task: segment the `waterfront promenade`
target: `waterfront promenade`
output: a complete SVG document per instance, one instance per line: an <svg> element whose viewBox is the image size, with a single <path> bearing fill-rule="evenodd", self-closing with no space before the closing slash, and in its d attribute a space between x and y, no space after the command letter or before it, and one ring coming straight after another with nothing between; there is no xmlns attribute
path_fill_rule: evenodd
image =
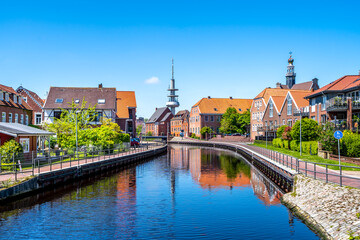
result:
<svg viewBox="0 0 360 240"><path fill-rule="evenodd" d="M90 163L99 162L114 159L121 158L127 156L132 155L143 152L155 150L164 146L163 144L152 143L148 144L143 144L142 146L135 148L132 147L124 151L116 151L112 153L106 153L94 155L88 155L85 157L78 157L82 154L80 153L76 156L77 155L62 156L61 160L53 158L47 161L47 164L41 165L36 163L39 161L35 159L32 167L28 167L19 171L4 172L0 173L0 186L6 182L11 184L17 181L21 181L30 177L58 170L65 169L73 167L78 167L83 166Z"/></svg>
<svg viewBox="0 0 360 240"><path fill-rule="evenodd" d="M223 145L234 146L248 150L254 152L264 160L274 162L279 166L285 170L289 172L289 168L295 172L293 173L301 173L307 176L327 182L335 183L340 185L344 185L352 187L360 188L360 182L359 171L348 171L347 169L351 168L360 170L360 166L358 167L340 166L340 170L329 169L335 167L339 167L339 165L308 162L278 152L248 144L244 142L238 142L210 141L206 141L186 138L182 138L176 137L169 142L177 142L186 144L187 142L192 143L196 142L200 145L203 143L210 143L215 145L218 144Z"/></svg>

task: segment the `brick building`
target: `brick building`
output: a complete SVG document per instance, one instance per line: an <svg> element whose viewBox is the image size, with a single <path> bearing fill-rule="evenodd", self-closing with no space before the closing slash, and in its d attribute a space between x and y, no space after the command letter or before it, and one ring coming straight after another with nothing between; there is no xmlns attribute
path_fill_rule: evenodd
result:
<svg viewBox="0 0 360 240"><path fill-rule="evenodd" d="M312 91L294 90L288 90L286 96L270 96L269 100L262 119L264 123L264 127L262 129L268 137L272 138L276 136L276 132L278 127L285 125L292 127L295 122L300 119L299 112L302 111L303 115L308 115L308 101L304 97Z"/></svg>
<svg viewBox="0 0 360 240"><path fill-rule="evenodd" d="M136 103L135 92L133 91L117 91L116 94L116 117L115 122L119 125L121 130L122 130L134 137L136 136L136 110L137 106Z"/></svg>
<svg viewBox="0 0 360 240"><path fill-rule="evenodd" d="M190 114L188 110L181 110L172 118L170 122L171 130L171 134L174 136L180 136L180 133L183 132L185 137L188 137L189 135L189 116Z"/></svg>
<svg viewBox="0 0 360 240"><path fill-rule="evenodd" d="M146 123L146 134L150 134L148 133L151 132L152 136L166 136L168 132L169 134L170 132L170 120L172 119L173 115L170 110L170 109L166 107L161 107L163 108L156 108L154 113L153 114L148 120Z"/></svg>
<svg viewBox="0 0 360 240"><path fill-rule="evenodd" d="M243 113L248 110L250 110L252 99L238 99L230 97L231 98L211 98L210 96L207 98L203 98L192 106L190 114L189 123L189 134L194 133L196 136L201 137L200 131L202 127L209 126L216 134L221 133L219 132L221 117L229 107L234 107L239 113Z"/></svg>
<svg viewBox="0 0 360 240"><path fill-rule="evenodd" d="M306 96L309 101L309 117L321 123L331 121L335 123L337 128L342 129L353 129L359 124L357 121L353 121L354 116L360 117L360 74L358 75L346 75L330 83Z"/></svg>
<svg viewBox="0 0 360 240"><path fill-rule="evenodd" d="M0 84L0 106L1 118L1 122L16 123L27 125L31 124L32 118L32 109L12 87L5 86Z"/></svg>
<svg viewBox="0 0 360 240"><path fill-rule="evenodd" d="M32 110L32 114L33 114L32 118L31 123L38 126L42 124L43 118L43 110L44 102L36 93L25 88L21 86L19 87L18 87L16 91L30 107Z"/></svg>

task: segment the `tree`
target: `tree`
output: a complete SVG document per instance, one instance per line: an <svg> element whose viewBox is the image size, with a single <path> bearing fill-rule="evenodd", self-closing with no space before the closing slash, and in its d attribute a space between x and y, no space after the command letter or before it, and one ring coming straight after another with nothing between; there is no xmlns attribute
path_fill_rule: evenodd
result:
<svg viewBox="0 0 360 240"><path fill-rule="evenodd" d="M206 126L202 127L204 128L201 128L200 132L203 137L205 137L205 135L214 133L214 132L210 127Z"/></svg>
<svg viewBox="0 0 360 240"><path fill-rule="evenodd" d="M277 129L277 136L278 138L282 138L285 128L289 126L286 125L283 125Z"/></svg>
<svg viewBox="0 0 360 240"><path fill-rule="evenodd" d="M21 144L20 144L13 139L6 141L0 148L1 160L2 162L7 163L11 162L12 160L13 155L18 155L18 154L23 152L23 150Z"/></svg>
<svg viewBox="0 0 360 240"><path fill-rule="evenodd" d="M334 135L335 129L334 125L330 122L327 122L320 130L320 138L319 140L322 146L322 149L328 151L336 152L338 147L338 143L337 139L335 139Z"/></svg>
<svg viewBox="0 0 360 240"><path fill-rule="evenodd" d="M314 141L318 140L319 136L319 127L318 123L314 120L306 118L305 118L301 120L301 133L302 141ZM295 140L299 141L300 139L300 121L297 121L292 128L291 132L291 136L293 140Z"/></svg>
<svg viewBox="0 0 360 240"><path fill-rule="evenodd" d="M136 129L137 135L140 135L142 131L143 126L142 125L138 125Z"/></svg>
<svg viewBox="0 0 360 240"><path fill-rule="evenodd" d="M247 131L247 127L250 123L250 113L251 112L247 111L242 114L238 113L236 109L233 107L229 107L223 115L221 120L221 124L220 131L223 133L229 134L234 133L244 133Z"/></svg>

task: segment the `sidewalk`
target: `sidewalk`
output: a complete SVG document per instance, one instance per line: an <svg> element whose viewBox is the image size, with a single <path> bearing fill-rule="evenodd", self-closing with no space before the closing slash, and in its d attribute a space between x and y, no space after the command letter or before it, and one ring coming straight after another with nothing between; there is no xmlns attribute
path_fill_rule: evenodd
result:
<svg viewBox="0 0 360 240"><path fill-rule="evenodd" d="M116 154L105 155L92 157L88 157L85 159L73 159L70 161L65 160L59 163L55 163L50 165L46 165L38 167L36 166L34 169L34 175L38 175L42 173L50 172L56 170L68 168L76 166L80 166L88 163L97 162L109 159L117 158L128 155L155 149L161 146L149 146L148 150L147 147L143 146L135 149L131 148L130 151L116 153ZM0 174L0 186L2 185L1 182L12 181L10 182L15 182L15 173L12 172L8 173L4 172ZM21 172L17 172L17 181L20 181L24 179L33 175L33 168L27 169Z"/></svg>
<svg viewBox="0 0 360 240"><path fill-rule="evenodd" d="M299 159L298 164L299 171L305 175L318 179L324 180L326 182L330 182L335 183L341 185L345 185L353 187L360 188L360 171L345 171L335 170L330 169L325 167L327 165L323 164L306 162ZM278 154L279 158L273 158L274 156L270 154L271 150L243 143L228 142L206 141L186 138L182 139L178 137L171 140L173 141L184 142L197 142L222 144L240 146L255 152L260 156L264 157L264 159L269 158L273 160L278 160L283 167L288 167L280 162L285 161L289 158L291 158L291 156L283 154ZM295 170L295 166L291 167ZM342 166L345 167L350 167L348 166ZM360 165L358 169L360 170Z"/></svg>

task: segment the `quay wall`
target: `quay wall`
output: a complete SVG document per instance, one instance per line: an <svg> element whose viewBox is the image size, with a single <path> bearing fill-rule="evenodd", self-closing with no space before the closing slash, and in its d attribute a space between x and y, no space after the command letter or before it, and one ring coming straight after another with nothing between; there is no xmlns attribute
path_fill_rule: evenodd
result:
<svg viewBox="0 0 360 240"><path fill-rule="evenodd" d="M41 173L29 179L14 186L1 190L0 191L0 201L6 201L15 199L30 194L35 191L38 191L51 186L58 184L63 184L66 182L71 181L94 174L98 174L98 173L112 170L118 167L124 166L139 162L158 155L165 153L167 150L167 146L159 148L136 153L129 155L121 156L103 160L95 162L91 162L77 166L70 167L49 172Z"/></svg>
<svg viewBox="0 0 360 240"><path fill-rule="evenodd" d="M343 187L330 183L326 183L320 180L316 180L299 174L296 177L292 193L288 193L282 196L282 203L286 206L301 219L320 236L324 239L334 239L338 240L347 239L352 239L349 235L360 236L360 189L348 187Z"/></svg>

